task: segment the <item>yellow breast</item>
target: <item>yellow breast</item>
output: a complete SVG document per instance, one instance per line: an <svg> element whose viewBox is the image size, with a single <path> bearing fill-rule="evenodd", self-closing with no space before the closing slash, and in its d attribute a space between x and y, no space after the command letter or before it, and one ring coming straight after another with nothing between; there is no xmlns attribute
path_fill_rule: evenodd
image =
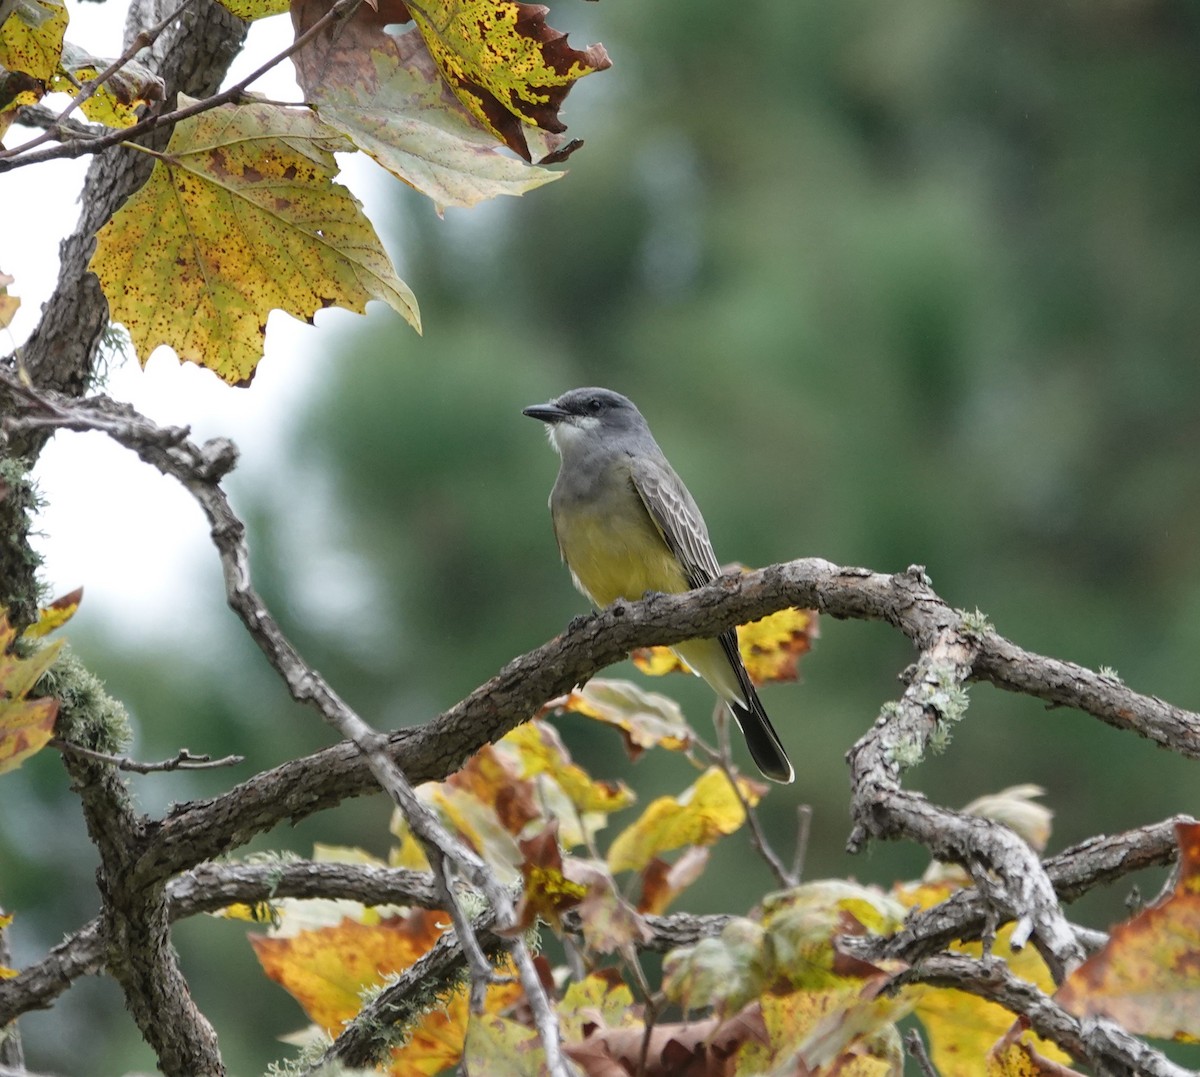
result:
<svg viewBox="0 0 1200 1077"><path fill-rule="evenodd" d="M688 590L689 586L676 560L639 501L629 509L635 511L597 512L582 507L570 512L555 512L554 520L559 546L577 587L600 607L617 599L638 600L648 591L678 593Z"/></svg>

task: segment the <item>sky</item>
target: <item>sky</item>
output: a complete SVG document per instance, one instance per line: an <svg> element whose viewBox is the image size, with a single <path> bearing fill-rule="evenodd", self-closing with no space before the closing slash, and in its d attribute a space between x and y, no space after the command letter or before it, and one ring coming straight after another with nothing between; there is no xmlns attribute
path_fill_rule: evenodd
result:
<svg viewBox="0 0 1200 1077"><path fill-rule="evenodd" d="M37 545L45 560L42 574L55 597L82 585L86 592L76 624L130 636L153 635L212 601L201 592L214 578L195 566L216 557L200 509L178 483L163 476L102 435L61 432L44 449L34 473L46 505L37 522ZM179 362L169 349L159 347L143 370L131 356L115 364L101 387L106 394L127 402L161 424L190 425L197 441L220 435L234 439L242 454L235 482L257 482L287 463L283 455L296 416L320 379L323 343L337 325L360 317L344 310L319 311L315 329L275 310L268 321L265 355L251 388L231 388L205 369ZM20 297L22 305L9 329L0 334L0 354L7 354L27 340L57 279L59 241L75 228L78 196L90 158L33 165L6 173L0 181L7 205L38 207L38 211L10 214L0 244L0 270L16 278L9 292ZM101 56L119 56L127 4L109 0L102 5L65 0L71 16L66 38ZM225 84L237 82L291 42L290 19L279 15L254 23L246 49L236 58ZM390 186L361 154L339 157L344 170L339 178L364 202L369 217ZM284 61L251 88L276 100L299 101L301 96L289 61ZM4 141L9 149L37 133L14 125ZM49 107L65 106L67 97L46 98Z"/></svg>

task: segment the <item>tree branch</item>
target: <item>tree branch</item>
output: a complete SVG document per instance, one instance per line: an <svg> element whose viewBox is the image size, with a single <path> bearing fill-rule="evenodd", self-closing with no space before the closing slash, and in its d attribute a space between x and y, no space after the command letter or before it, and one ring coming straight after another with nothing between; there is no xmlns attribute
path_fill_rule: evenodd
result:
<svg viewBox="0 0 1200 1077"><path fill-rule="evenodd" d="M941 954L925 960L895 978L894 983L927 983L935 986L955 988L1000 1004L1025 1021L1039 1035L1056 1043L1074 1057L1082 1060L1107 1077L1188 1077L1191 1072L1170 1062L1164 1056L1109 1022L1075 1017L1031 984L1016 978L1000 958L988 957L978 959L959 954Z"/></svg>

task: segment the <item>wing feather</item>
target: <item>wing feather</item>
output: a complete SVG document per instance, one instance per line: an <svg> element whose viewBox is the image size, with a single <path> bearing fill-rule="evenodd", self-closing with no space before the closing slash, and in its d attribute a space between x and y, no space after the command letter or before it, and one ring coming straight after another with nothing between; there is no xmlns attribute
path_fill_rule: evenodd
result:
<svg viewBox="0 0 1200 1077"><path fill-rule="evenodd" d="M656 458L644 454L631 460L630 473L633 485L665 542L678 559L692 588L709 583L720 574L720 567L711 543L705 523L695 502L681 480L664 458Z"/></svg>

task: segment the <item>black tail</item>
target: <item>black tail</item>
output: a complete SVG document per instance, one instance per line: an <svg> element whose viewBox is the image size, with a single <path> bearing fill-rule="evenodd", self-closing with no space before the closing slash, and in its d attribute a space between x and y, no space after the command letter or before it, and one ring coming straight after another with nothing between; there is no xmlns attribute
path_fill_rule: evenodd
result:
<svg viewBox="0 0 1200 1077"><path fill-rule="evenodd" d="M763 775L776 782L789 785L794 779L794 771L780 739L773 728L759 699L738 650L737 637L733 631L727 631L717 638L737 677L746 704L731 700L726 701L746 740L751 756Z"/></svg>
<svg viewBox="0 0 1200 1077"><path fill-rule="evenodd" d="M731 701L729 707L742 731L754 762L765 776L778 783L789 784L794 780L794 771L781 742L755 693L750 689L750 708Z"/></svg>

